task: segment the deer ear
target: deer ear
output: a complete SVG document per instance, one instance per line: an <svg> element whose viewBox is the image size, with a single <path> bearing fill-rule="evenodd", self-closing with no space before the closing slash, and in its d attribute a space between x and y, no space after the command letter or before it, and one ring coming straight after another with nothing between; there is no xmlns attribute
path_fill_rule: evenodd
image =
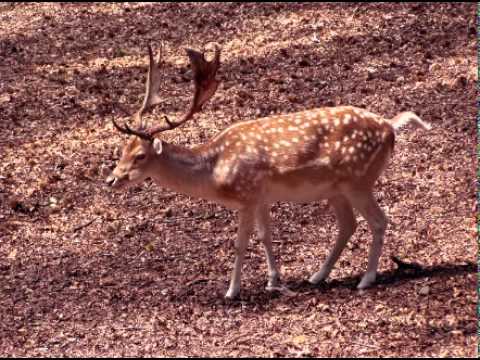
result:
<svg viewBox="0 0 480 360"><path fill-rule="evenodd" d="M156 138L154 138L153 143L153 147L155 151L156 154L161 154L162 152L162 141Z"/></svg>

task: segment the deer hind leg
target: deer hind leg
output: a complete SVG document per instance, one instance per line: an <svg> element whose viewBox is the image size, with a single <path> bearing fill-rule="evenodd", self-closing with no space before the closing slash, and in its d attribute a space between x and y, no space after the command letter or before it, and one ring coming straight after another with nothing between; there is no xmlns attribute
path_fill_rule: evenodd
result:
<svg viewBox="0 0 480 360"><path fill-rule="evenodd" d="M330 205L332 206L335 213L339 229L335 245L331 252L323 264L320 270L310 277L309 282L313 284L317 284L326 279L329 275L349 240L355 231L357 225L353 210L351 205L347 199L343 197L337 197L329 200Z"/></svg>
<svg viewBox="0 0 480 360"><path fill-rule="evenodd" d="M229 299L233 299L237 297L240 291L241 273L243 263L248 243L254 229L254 209L246 208L239 211L239 223L237 237L235 241L235 250L236 254L235 259L233 272L231 278L230 285L225 297Z"/></svg>
<svg viewBox="0 0 480 360"><path fill-rule="evenodd" d="M354 207L358 209L363 217L366 219L373 234L373 241L370 249L367 270L357 288L360 289L364 289L370 287L375 282L378 265L381 254L384 241L384 235L388 222L387 218L375 199L372 192L370 191L357 193L351 196L351 201Z"/></svg>
<svg viewBox="0 0 480 360"><path fill-rule="evenodd" d="M257 210L257 218L256 218L258 230L258 235L264 246L265 253L267 261L268 273L268 283L266 289L271 290L274 288L278 287L280 280L280 273L277 267L273 251L271 237L270 207L267 205L261 205Z"/></svg>

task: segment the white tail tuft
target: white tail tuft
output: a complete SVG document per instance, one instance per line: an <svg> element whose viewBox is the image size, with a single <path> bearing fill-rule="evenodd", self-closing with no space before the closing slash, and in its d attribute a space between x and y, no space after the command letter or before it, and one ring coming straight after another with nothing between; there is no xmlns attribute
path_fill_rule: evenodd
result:
<svg viewBox="0 0 480 360"><path fill-rule="evenodd" d="M394 118L390 120L390 122L394 129L397 130L399 129L408 123L412 121L415 123L416 127L420 127L426 130L430 130L431 129L431 125L427 123L420 119L417 115L412 112L402 112L394 117Z"/></svg>

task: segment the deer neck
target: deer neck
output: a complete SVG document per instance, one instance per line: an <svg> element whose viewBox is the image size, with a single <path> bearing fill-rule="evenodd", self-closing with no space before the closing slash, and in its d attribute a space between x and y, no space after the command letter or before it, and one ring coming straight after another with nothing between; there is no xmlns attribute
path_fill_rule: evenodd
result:
<svg viewBox="0 0 480 360"><path fill-rule="evenodd" d="M213 188L212 177L213 159L205 156L202 147L191 149L163 142L162 153L156 156L153 166L150 172L154 181L159 185L187 195L208 198Z"/></svg>

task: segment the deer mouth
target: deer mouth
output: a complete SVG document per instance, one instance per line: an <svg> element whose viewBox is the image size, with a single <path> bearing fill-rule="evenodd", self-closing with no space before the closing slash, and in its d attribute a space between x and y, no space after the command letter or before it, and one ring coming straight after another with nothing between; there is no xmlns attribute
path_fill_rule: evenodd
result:
<svg viewBox="0 0 480 360"><path fill-rule="evenodd" d="M112 188L117 188L121 187L124 182L123 180L126 178L119 178L113 175L109 175L111 176L107 177L106 182L107 185Z"/></svg>

